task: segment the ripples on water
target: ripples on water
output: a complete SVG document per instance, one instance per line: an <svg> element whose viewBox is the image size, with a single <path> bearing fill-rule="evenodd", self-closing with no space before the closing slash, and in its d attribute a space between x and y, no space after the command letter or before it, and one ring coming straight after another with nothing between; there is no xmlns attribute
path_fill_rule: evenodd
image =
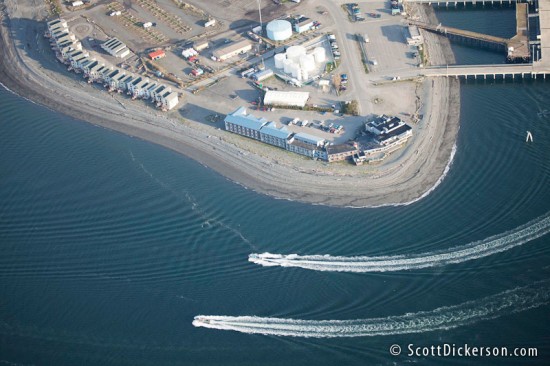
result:
<svg viewBox="0 0 550 366"><path fill-rule="evenodd" d="M271 337L194 328L191 323L196 314L216 314L320 320L373 319L450 307L491 296L549 278L548 236L495 255L455 265L401 272L360 274L311 272L298 268L264 268L247 262L250 252L384 256L443 251L459 244L478 241L513 229L549 212L550 115L542 113L550 104L549 82L471 82L463 83L461 124L456 159L447 179L428 198L409 206L359 210L320 207L272 199L246 190L185 158L153 145L66 118L1 91L0 166L0 362L47 365L121 365L242 364L243 359L256 364L288 365L389 364L406 360L390 358L387 351L391 343L429 345L435 342L475 342L481 345L537 346L547 355L550 351L546 342L548 306L448 330L396 336L327 340ZM470 364L471 360L422 359L422 364ZM535 143L525 144L526 130L533 131ZM484 364L501 364L506 360L484 360ZM543 356L532 363L545 364Z"/></svg>

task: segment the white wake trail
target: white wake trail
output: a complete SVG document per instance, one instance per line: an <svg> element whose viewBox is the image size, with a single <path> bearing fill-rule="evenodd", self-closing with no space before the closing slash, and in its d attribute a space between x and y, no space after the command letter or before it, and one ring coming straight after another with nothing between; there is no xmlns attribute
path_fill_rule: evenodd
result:
<svg viewBox="0 0 550 366"><path fill-rule="evenodd" d="M246 333L282 336L326 338L346 337L382 336L425 332L450 329L475 323L483 320L487 320L545 305L550 302L550 291L549 281L542 281L535 284L506 291L478 300L466 302L458 305L438 308L432 311L420 312L382 318L347 320L328 320L322 321L246 316L218 316L200 315L195 317L193 323L194 327L202 327L214 329L236 331Z"/></svg>
<svg viewBox="0 0 550 366"><path fill-rule="evenodd" d="M249 255L249 261L264 266L296 267L320 271L353 272L379 272L409 270L413 270L459 263L484 257L505 251L524 244L548 234L550 230L550 216L549 213L513 230L462 246L444 250L417 254L389 256L358 256L352 257L321 255L301 255L293 254L287 255L266 253Z"/></svg>

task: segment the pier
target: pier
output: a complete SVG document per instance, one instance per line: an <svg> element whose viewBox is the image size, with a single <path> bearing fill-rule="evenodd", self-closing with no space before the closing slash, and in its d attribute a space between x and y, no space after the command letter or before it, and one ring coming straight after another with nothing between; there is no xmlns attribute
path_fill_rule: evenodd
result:
<svg viewBox="0 0 550 366"><path fill-rule="evenodd" d="M540 78L546 79L546 75L550 77L550 69L546 68L536 67L539 65L529 64L506 64L498 65L493 64L491 65L460 65L438 66L427 67L419 71L419 76L448 77L462 77L467 78L472 77L475 79L486 79L491 76L494 80L498 77L505 79L506 77L522 79L528 77L533 79Z"/></svg>
<svg viewBox="0 0 550 366"><path fill-rule="evenodd" d="M450 5L455 7L459 4L465 5L467 4L471 4L475 5L479 4L483 5L502 5L506 4L510 5L512 4L525 2L531 4L535 0L455 0L451 1L447 0L406 0L406 2L413 3L427 4L430 5L434 4L439 6L444 5L447 7Z"/></svg>
<svg viewBox="0 0 550 366"><path fill-rule="evenodd" d="M507 60L510 62L528 62L531 57L528 26L528 4L524 3L517 3L516 8L516 35L510 39L498 37L461 29L439 25L436 26L416 21L409 21L410 24L432 32L444 35L451 40L459 41L466 44L497 50L501 50L507 53Z"/></svg>

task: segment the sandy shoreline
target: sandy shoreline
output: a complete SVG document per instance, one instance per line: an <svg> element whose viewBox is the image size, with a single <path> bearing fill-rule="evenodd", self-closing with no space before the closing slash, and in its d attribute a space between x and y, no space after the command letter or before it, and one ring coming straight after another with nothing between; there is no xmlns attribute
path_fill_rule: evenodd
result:
<svg viewBox="0 0 550 366"><path fill-rule="evenodd" d="M27 19L29 10L20 5L10 10L11 19L2 21L1 36L0 81L18 94L61 113L163 146L183 154L216 171L229 179L257 192L280 198L333 206L368 207L395 204L406 204L426 195L440 181L443 174L448 169L459 126L459 81L442 78L424 80L422 100L424 118L417 126L415 133L420 136L406 146L399 158L392 162L378 167L376 174L366 174L359 166L354 172L341 166L326 166L320 163L313 171L310 163L301 165L304 160L298 157L292 158L294 166L278 163L275 153L272 158L247 152L238 147L241 138L207 126L189 122L181 122L177 113L162 115L138 102L126 101L122 104L109 95L81 85L78 75L69 75L55 70L51 63L55 63L53 53L42 53L34 48L32 42L42 37L44 24ZM448 42L435 41L435 35L426 35L430 46L428 52L433 64L449 62L452 55ZM44 90L58 90L55 94Z"/></svg>

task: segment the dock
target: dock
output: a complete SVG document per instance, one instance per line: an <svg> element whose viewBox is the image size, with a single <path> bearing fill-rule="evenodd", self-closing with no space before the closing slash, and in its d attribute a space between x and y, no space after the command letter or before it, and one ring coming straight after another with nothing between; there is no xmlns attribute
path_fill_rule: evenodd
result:
<svg viewBox="0 0 550 366"><path fill-rule="evenodd" d="M513 63L530 61L531 57L529 38L528 23L529 12L527 3L516 3L516 35L509 39L446 26L438 25L437 26L421 22L409 20L409 24L436 33L446 36L451 40L459 41L466 44L478 46L491 49L501 50L507 53L507 61Z"/></svg>
<svg viewBox="0 0 550 366"><path fill-rule="evenodd" d="M478 5L476 4L487 5L492 5L499 4L499 5L508 4L509 5L517 3L527 3L531 4L535 0L406 0L406 2L412 3L416 3L432 5L436 5L440 6L445 5L446 7L451 6L456 6L460 4L464 5L469 4Z"/></svg>
<svg viewBox="0 0 550 366"><path fill-rule="evenodd" d="M484 79L491 77L494 79L500 77L504 79L508 77L514 79L516 78L521 79L528 77L534 79L541 78L546 79L547 74L550 79L550 68L544 68L536 67L532 64L490 64L488 65L459 65L437 66L427 67L418 71L418 76L447 77L453 77L457 78L462 77L467 78L471 77L475 79L479 78Z"/></svg>

